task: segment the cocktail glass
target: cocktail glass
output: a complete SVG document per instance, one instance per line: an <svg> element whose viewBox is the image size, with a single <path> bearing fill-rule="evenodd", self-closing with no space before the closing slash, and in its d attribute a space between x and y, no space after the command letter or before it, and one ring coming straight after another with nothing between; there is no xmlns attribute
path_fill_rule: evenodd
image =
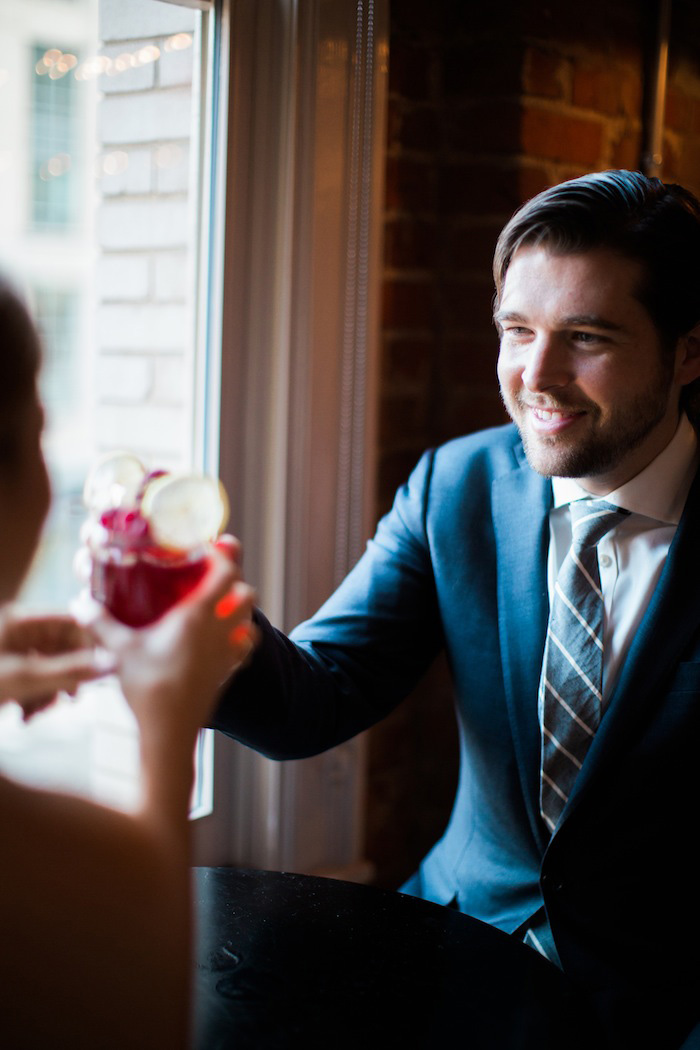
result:
<svg viewBox="0 0 700 1050"><path fill-rule="evenodd" d="M209 551L229 515L224 489L217 480L205 475L168 473L164 471L147 472L138 459L128 453L117 452L101 459L89 474L83 496L89 513L82 536L91 560L90 590L94 598L105 605L112 615L129 626L139 628L154 622L195 587L207 570Z"/></svg>

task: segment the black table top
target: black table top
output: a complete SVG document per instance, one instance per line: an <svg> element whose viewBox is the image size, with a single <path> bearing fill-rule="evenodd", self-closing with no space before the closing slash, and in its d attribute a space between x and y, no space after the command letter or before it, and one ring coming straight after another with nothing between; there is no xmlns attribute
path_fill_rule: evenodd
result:
<svg viewBox="0 0 700 1050"><path fill-rule="evenodd" d="M195 986L195 1050L239 1050L299 1047L443 1047L455 1045L472 1050L525 1050L572 1046L569 991L562 973L535 952L506 934L456 911L398 893L331 879L286 873L217 868L196 868L193 875L198 934ZM569 1042L561 1043L562 1031L569 1031Z"/></svg>

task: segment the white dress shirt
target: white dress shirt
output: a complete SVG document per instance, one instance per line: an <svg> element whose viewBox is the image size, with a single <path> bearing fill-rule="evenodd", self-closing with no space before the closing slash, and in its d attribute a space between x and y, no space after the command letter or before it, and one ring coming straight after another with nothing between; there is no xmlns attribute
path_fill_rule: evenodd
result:
<svg viewBox="0 0 700 1050"><path fill-rule="evenodd" d="M684 414L671 442L645 469L625 484L600 498L630 511L631 515L600 540L598 546L601 587L604 603L603 699L607 700L623 663L629 646L642 619L659 578L698 466L699 455L697 435ZM553 477L554 506L550 514L550 540L548 562L548 585L551 604L556 576L571 544L571 530L568 503L591 496L573 479Z"/></svg>

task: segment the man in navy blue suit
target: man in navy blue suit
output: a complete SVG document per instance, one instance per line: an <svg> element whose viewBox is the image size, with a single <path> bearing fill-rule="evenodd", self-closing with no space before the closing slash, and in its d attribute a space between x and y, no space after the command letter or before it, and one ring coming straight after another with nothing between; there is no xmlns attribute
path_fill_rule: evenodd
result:
<svg viewBox="0 0 700 1050"><path fill-rule="evenodd" d="M215 725L276 759L302 757L324 750L377 722L407 694L440 650L445 649L453 678L461 748L460 781L449 827L405 888L409 892L462 910L532 944L564 971L601 1027L600 1045L678 1047L700 1017L700 910L696 905L696 820L700 798L700 486L693 400L700 380L700 203L683 188L620 170L583 177L547 190L521 208L501 233L495 253L495 320L500 338L498 373L502 396L514 424L455 440L423 456L355 569L317 614L285 639L259 614L261 643L250 665L225 690ZM591 729L552 683L544 648L553 644L549 609L562 599L582 621L558 581L577 526L575 504L600 497L617 518L597 544L597 575L587 580L601 602L602 626L590 643L600 649L595 723ZM546 719L548 692L586 732L585 751L578 753ZM546 762L553 742L557 761L573 765L562 781ZM545 784L560 799L556 817L545 811Z"/></svg>

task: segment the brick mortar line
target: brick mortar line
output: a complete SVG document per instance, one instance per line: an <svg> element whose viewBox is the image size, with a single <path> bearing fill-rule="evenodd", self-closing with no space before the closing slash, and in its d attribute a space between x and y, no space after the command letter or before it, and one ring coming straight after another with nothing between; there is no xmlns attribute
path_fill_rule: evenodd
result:
<svg viewBox="0 0 700 1050"><path fill-rule="evenodd" d="M186 81L177 84L167 85L159 85L143 88L128 89L111 91L104 91L102 102L112 99L133 99L142 96L148 96L152 97L157 95L160 98L164 96L173 94L177 92L182 93L184 89L188 88L192 89L192 81Z"/></svg>
<svg viewBox="0 0 700 1050"><path fill-rule="evenodd" d="M159 254L177 255L182 253L184 249L177 247L170 247L159 249L154 249L150 247L145 248L123 249L106 248L100 252L100 258L98 262L105 258L112 258L117 259L122 257L125 253L147 257L157 250Z"/></svg>
<svg viewBox="0 0 700 1050"><path fill-rule="evenodd" d="M118 150L139 149L147 149L152 148L160 144L189 146L191 140L190 137L167 137L167 138L143 140L144 141L132 140L125 142L115 142L109 139L100 139L98 144L102 150Z"/></svg>
<svg viewBox="0 0 700 1050"><path fill-rule="evenodd" d="M156 191L148 194L115 193L108 195L103 195L100 199L98 210L105 204L116 202L141 203L145 203L152 204L156 200L165 203L173 203L186 202L188 199L188 194L182 191L167 193L160 193Z"/></svg>

